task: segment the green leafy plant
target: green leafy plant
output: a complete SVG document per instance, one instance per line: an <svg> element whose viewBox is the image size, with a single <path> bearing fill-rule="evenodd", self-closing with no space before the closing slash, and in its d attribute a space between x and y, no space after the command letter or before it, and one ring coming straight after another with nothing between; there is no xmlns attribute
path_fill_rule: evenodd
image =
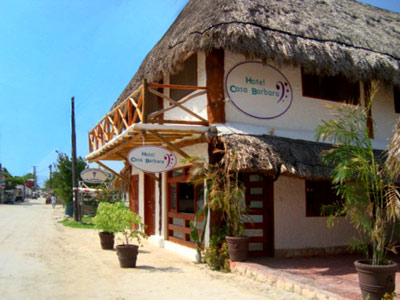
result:
<svg viewBox="0 0 400 300"><path fill-rule="evenodd" d="M146 239L147 235L143 232L144 228L144 225L141 217L133 212L122 202L117 202L112 204L114 209L114 220L113 220L115 228L115 232L118 232L123 238L119 238L123 244L128 245L132 240L136 240L140 246L142 243L142 239Z"/></svg>
<svg viewBox="0 0 400 300"><path fill-rule="evenodd" d="M382 296L381 300L394 300L397 294L394 292L390 293L385 293L383 297ZM366 300L370 300L370 296L369 293L365 299Z"/></svg>
<svg viewBox="0 0 400 300"><path fill-rule="evenodd" d="M215 227L212 230L212 234L210 240L210 245L205 250L204 259L207 264L211 270L216 270L224 272L230 272L229 257L228 248L226 242L225 243L226 229Z"/></svg>
<svg viewBox="0 0 400 300"><path fill-rule="evenodd" d="M323 155L324 162L333 167L332 176L332 181L334 188L344 201L323 208L331 215L327 223L332 226L336 216L347 215L359 234L358 238L353 241L352 245L354 249L362 250L375 266L388 263L387 256L387 250L395 251L391 231L395 222L400 216L400 209L399 194L396 187L394 178L385 166L376 159L366 123L371 120L368 114L368 107L364 109L352 106L342 106L337 108L334 120L324 121L316 129L316 137L318 141L328 141L337 145Z"/></svg>
<svg viewBox="0 0 400 300"><path fill-rule="evenodd" d="M204 159L196 157L192 157L184 161L191 163L192 167L190 173L190 181L196 184L204 184L206 181L207 189L207 193L205 209L209 207L214 211L220 211L227 228L227 235L230 236L241 237L243 234L244 226L244 222L247 216L246 211L247 210L244 199L244 189L238 178L238 172L230 172L231 168L235 161L228 165L220 163L218 164L209 164Z"/></svg>
<svg viewBox="0 0 400 300"><path fill-rule="evenodd" d="M198 263L202 263L202 253L204 246L203 248L204 243L205 233L207 222L208 210L202 211L204 210L198 210L195 216L194 222L190 221L189 225L190 225L191 230L190 234L191 240L195 243L197 252L196 261ZM203 215L204 215L204 217L201 231L198 227L198 219Z"/></svg>
<svg viewBox="0 0 400 300"><path fill-rule="evenodd" d="M118 227L117 219L117 215L116 213L119 208L120 204L120 202L113 203L103 202L101 203L100 203L97 209L96 215L93 219L93 222L95 226L95 228L105 232L114 233L119 231L120 227Z"/></svg>

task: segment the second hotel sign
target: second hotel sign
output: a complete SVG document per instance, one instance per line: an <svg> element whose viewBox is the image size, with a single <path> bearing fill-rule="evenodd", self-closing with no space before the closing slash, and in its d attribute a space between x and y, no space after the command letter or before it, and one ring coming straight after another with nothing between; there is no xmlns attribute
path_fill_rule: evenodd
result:
<svg viewBox="0 0 400 300"><path fill-rule="evenodd" d="M131 165L136 168L145 172L152 173L159 173L166 172L174 168L177 162L176 155L175 157L174 153L164 148L156 146L143 146L132 149L128 154L128 160Z"/></svg>

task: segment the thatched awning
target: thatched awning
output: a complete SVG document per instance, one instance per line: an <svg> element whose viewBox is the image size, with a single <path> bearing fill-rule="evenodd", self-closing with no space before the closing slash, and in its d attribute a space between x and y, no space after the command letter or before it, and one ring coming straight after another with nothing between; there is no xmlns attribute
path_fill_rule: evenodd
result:
<svg viewBox="0 0 400 300"><path fill-rule="evenodd" d="M368 81L377 79L400 87L400 14L378 8L352 0L190 0L166 33L145 58L136 74L120 96L115 105L127 97L138 85L143 78L154 82L160 80L163 74L176 72L181 66L184 59L191 53L201 51L207 52L213 49L223 49L253 59L260 59L265 62L270 61L277 65L291 65L304 67L306 71L322 75L343 75L351 81Z"/></svg>
<svg viewBox="0 0 400 300"><path fill-rule="evenodd" d="M236 170L245 171L253 171L267 173L274 175L279 173L302 178L325 179L329 178L331 169L324 164L321 157L322 152L331 149L333 145L302 140L298 140L274 136L266 135L261 136L232 134L232 135L221 136L220 140L224 143L226 152L224 159L231 160L234 155L236 162Z"/></svg>
<svg viewBox="0 0 400 300"><path fill-rule="evenodd" d="M223 159L228 163L235 160L234 171L244 171L266 173L274 176L282 174L307 179L322 180L331 178L332 167L327 166L322 160L322 153L335 147L330 144L266 135L255 135L231 134L218 137L225 147L225 155ZM376 161L380 164L384 164L384 152L381 150L374 150L374 154Z"/></svg>

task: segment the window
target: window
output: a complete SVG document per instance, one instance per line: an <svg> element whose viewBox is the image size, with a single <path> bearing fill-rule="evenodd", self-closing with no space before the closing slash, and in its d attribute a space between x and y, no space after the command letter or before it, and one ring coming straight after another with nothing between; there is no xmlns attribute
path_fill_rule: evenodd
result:
<svg viewBox="0 0 400 300"><path fill-rule="evenodd" d="M324 205L334 204L336 202L340 202L342 201L340 197L336 195L336 191L332 189L332 185L330 181L314 181L306 180L306 217L321 216L321 207Z"/></svg>
<svg viewBox="0 0 400 300"><path fill-rule="evenodd" d="M184 213L193 214L204 207L204 187L200 185L196 186L189 182L188 182L188 176L189 168L183 168L181 169L174 170L168 173L168 181L170 200L170 209L179 213Z"/></svg>
<svg viewBox="0 0 400 300"><path fill-rule="evenodd" d="M305 73L302 67L301 73L302 75L302 82L303 96L328 100L347 103L355 105L360 105L360 98L359 83L350 83L345 77L341 76L322 76L311 74Z"/></svg>
<svg viewBox="0 0 400 300"><path fill-rule="evenodd" d="M394 87L393 90L394 97L395 111L396 113L400 113L400 87Z"/></svg>
<svg viewBox="0 0 400 300"><path fill-rule="evenodd" d="M186 85L197 86L197 56L198 55L194 54L188 58L184 63L183 69L177 73L170 76L170 84L181 85ZM170 94L171 98L177 101L177 100L181 99L192 92L194 90L187 90L171 89Z"/></svg>

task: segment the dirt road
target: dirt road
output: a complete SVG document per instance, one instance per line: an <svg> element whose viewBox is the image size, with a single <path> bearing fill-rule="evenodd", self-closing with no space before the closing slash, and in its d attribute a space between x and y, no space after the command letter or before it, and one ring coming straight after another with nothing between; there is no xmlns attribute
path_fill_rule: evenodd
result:
<svg viewBox="0 0 400 300"><path fill-rule="evenodd" d="M93 230L67 228L57 222L63 211L61 207L54 209L44 203L44 199L31 200L20 205L0 205L0 299L94 299L109 300L171 299L178 300L182 299L203 300L207 299L246 300L271 299L300 300L302 297L269 287L260 285L236 275L213 272L167 250L154 247L146 243L139 255L136 269L120 269L115 251L101 250L97 233Z"/></svg>

